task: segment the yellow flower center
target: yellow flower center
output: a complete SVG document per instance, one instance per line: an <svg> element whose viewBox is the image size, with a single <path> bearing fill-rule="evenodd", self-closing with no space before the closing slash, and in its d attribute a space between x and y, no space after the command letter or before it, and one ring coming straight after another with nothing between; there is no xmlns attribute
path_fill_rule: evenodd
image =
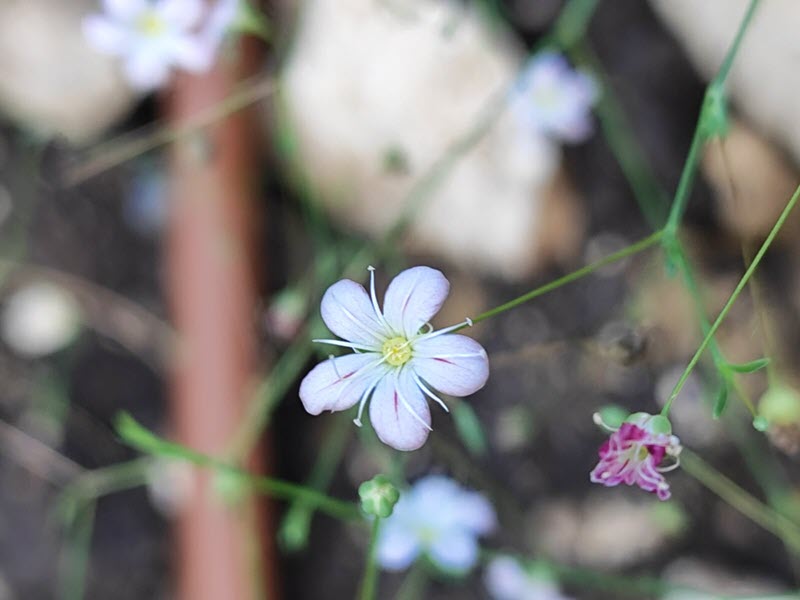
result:
<svg viewBox="0 0 800 600"><path fill-rule="evenodd" d="M395 337L385 341L382 347L382 352L388 364L397 367L401 366L410 360L411 356L411 349L410 345L406 339L402 337Z"/></svg>
<svg viewBox="0 0 800 600"><path fill-rule="evenodd" d="M139 31L145 35L151 37L155 37L163 33L165 29L165 24L162 18L154 11L146 11L137 21L136 26Z"/></svg>

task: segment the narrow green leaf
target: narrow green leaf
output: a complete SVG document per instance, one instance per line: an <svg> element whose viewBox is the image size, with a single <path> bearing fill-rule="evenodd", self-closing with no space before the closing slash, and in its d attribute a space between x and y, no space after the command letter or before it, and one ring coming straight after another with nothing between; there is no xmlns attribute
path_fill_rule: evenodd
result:
<svg viewBox="0 0 800 600"><path fill-rule="evenodd" d="M770 363L770 359L765 357L745 363L735 364L728 364L728 368L733 371L739 373L752 373L766 367Z"/></svg>
<svg viewBox="0 0 800 600"><path fill-rule="evenodd" d="M463 401L459 401L452 407L452 412L457 431L464 444L471 454L477 456L481 456L485 455L488 446L486 436L481 424L474 411L470 405Z"/></svg>
<svg viewBox="0 0 800 600"><path fill-rule="evenodd" d="M717 393L715 403L713 409L713 418L718 419L723 413L727 405L728 397L728 387L727 382L723 382L720 387Z"/></svg>

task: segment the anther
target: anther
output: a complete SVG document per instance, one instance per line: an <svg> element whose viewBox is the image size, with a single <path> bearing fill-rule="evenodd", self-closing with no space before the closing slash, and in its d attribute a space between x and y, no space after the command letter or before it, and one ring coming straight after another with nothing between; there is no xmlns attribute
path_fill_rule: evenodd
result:
<svg viewBox="0 0 800 600"><path fill-rule="evenodd" d="M473 326L473 322L471 318L467 317L466 316L465 321L469 327L471 327Z"/></svg>

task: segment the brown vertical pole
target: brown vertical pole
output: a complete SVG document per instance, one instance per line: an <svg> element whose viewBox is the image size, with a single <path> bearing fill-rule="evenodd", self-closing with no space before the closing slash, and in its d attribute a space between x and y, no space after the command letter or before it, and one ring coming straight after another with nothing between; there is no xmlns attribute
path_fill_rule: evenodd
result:
<svg viewBox="0 0 800 600"><path fill-rule="evenodd" d="M255 183L257 168L256 150L258 125L252 112L245 109L174 145L171 152L171 206L167 253L168 294L179 339L172 379L172 404L176 433L181 442L206 453L222 456L240 422L254 373L256 347L254 318L257 294L253 265L257 234ZM263 545L263 506L252 496L228 505L216 489L214 475L198 470L194 472L192 494L180 517L177 530L178 599L183 600L252 600L267 596L274 599L274 574ZM170 120L179 123L224 100L245 71L245 49L237 48L206 75L179 75L165 106ZM249 467L258 471L261 465L254 457Z"/></svg>

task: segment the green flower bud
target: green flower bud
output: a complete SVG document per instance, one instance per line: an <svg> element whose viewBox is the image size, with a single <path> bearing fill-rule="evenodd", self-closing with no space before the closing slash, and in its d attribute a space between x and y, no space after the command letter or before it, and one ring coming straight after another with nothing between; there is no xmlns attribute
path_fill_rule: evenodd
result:
<svg viewBox="0 0 800 600"><path fill-rule="evenodd" d="M359 493L362 510L368 515L376 516L380 518L387 518L392 514L393 509L399 498L400 494L397 489L386 476L379 474L372 479L363 483L359 487Z"/></svg>
<svg viewBox="0 0 800 600"><path fill-rule="evenodd" d="M800 424L800 394L793 389L784 385L779 384L770 386L759 402L759 415L768 421L780 425Z"/></svg>

